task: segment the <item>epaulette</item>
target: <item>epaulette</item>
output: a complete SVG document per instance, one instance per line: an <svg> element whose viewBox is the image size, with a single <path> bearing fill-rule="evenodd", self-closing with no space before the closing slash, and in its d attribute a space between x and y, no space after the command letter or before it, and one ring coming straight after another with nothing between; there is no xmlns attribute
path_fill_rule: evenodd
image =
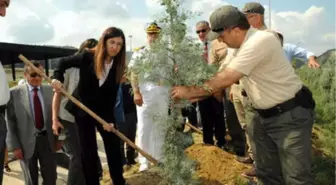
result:
<svg viewBox="0 0 336 185"><path fill-rule="evenodd" d="M135 52L139 51L145 48L145 46L140 46L142 47L138 47L134 49Z"/></svg>

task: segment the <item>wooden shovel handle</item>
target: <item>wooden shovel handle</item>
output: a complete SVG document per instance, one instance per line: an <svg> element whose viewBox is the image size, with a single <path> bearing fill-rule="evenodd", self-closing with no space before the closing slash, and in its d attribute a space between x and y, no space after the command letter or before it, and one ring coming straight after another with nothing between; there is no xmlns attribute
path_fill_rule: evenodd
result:
<svg viewBox="0 0 336 185"><path fill-rule="evenodd" d="M61 92L74 103L79 107L90 115L100 123L103 127L108 125L110 123L108 123L87 107L62 88L61 87ZM112 132L129 145L141 154L151 162L156 165L157 163L158 165L158 161L151 156L146 152L141 149L125 136L115 128L112 128ZM43 72L38 68L34 66L32 62L22 55L19 55L19 57L25 64L29 65L32 69L43 77L50 83L51 83L52 79L49 77Z"/></svg>

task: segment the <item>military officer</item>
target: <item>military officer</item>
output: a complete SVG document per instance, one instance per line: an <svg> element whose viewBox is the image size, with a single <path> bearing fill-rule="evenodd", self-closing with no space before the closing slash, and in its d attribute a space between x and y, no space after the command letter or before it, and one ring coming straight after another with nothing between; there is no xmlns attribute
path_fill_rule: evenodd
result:
<svg viewBox="0 0 336 185"><path fill-rule="evenodd" d="M169 87L163 85L157 82L152 82L143 77L150 75L148 72L135 72L133 69L138 61L146 62L146 58L142 59L145 53L151 52L154 43L159 36L161 29L156 23L152 23L146 28L147 36L147 45L139 48L134 53L128 67L131 72L131 82L134 94L134 103L136 104L138 121L137 134L137 142L138 146L159 161L161 161L163 157L164 130L158 121L161 121L165 119L154 119L155 115L160 115L160 117L168 117L169 99ZM149 169L149 161L141 155L139 155L139 159L140 167L139 171L143 171ZM151 71L163 70L154 68ZM162 57L153 57L159 59Z"/></svg>

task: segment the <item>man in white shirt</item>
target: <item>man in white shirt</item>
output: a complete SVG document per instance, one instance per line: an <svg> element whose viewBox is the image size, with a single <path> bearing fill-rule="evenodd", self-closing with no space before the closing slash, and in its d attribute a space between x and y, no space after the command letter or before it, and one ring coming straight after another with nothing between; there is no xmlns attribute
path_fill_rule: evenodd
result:
<svg viewBox="0 0 336 185"><path fill-rule="evenodd" d="M3 173L4 160L5 148L5 141L7 132L5 118L5 113L6 105L10 98L9 91L8 83L5 71L0 60L0 185L2 185ZM4 17L6 14L6 7L7 9L10 3L10 0L0 0L0 16Z"/></svg>
<svg viewBox="0 0 336 185"><path fill-rule="evenodd" d="M314 184L311 169L311 153L312 147L311 138L314 115L315 102L309 89L304 86L292 67L288 62L280 43L275 35L269 32L261 31L251 28L244 14L237 8L230 5L226 5L214 11L210 17L211 26L212 31L209 36L213 39L217 38L226 43L230 48L236 48L230 61L225 69L219 72L211 79L203 84L202 87L188 87L178 86L173 88L172 93L173 98L178 99L186 99L194 101L217 94L227 87L238 81L242 84L249 98L253 108L257 113L252 117L247 129L254 142L251 146L255 157L257 171L258 183L268 185L281 185L285 184L296 185L302 184L309 185Z"/></svg>

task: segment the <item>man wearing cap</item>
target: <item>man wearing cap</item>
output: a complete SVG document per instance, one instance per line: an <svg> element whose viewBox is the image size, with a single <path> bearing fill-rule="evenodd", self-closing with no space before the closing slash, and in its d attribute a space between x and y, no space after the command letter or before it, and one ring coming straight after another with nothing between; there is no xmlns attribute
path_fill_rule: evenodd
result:
<svg viewBox="0 0 336 185"><path fill-rule="evenodd" d="M280 43L272 33L257 30L250 27L245 15L235 7L228 5L215 10L210 17L210 21L212 29L208 38L218 38L232 48L235 48L232 59L224 70L217 73L215 77L204 83L202 87L192 87L178 86L173 88L172 93L173 98L178 99L187 99L193 101L201 99L212 95L220 91L238 81L242 84L256 112L247 128L252 137L255 142L251 147L255 155L258 179L261 184L272 185L281 185L285 184L296 185L302 184L309 185L313 184L313 180L311 172L311 147L312 149L311 137L314 114L315 103L309 89L304 86L287 60Z"/></svg>
<svg viewBox="0 0 336 185"><path fill-rule="evenodd" d="M6 149L5 143L7 132L5 117L6 104L8 103L10 96L7 78L3 67L0 60L0 185L2 184L3 176L3 170L5 154L5 147ZM6 10L9 6L10 2L10 0L0 0L0 16L3 17L6 15Z"/></svg>
<svg viewBox="0 0 336 185"><path fill-rule="evenodd" d="M268 29L265 24L264 19L264 8L260 3L254 2L248 2L250 3L246 3L242 11L243 11L247 18L251 26L260 30L266 30ZM297 46L293 44L285 43L284 45L283 43L283 48L289 61L293 61L291 60L296 57L297 58L302 59L305 61L309 60L308 61L308 66L312 68L319 68L320 66L316 59L316 56L311 52L309 52L303 48ZM283 42L283 38L281 34L279 35L278 33L271 30L267 30L276 34L279 39Z"/></svg>
<svg viewBox="0 0 336 185"><path fill-rule="evenodd" d="M268 29L265 24L264 18L264 14L265 10L263 6L260 3L256 2L248 2L250 3L246 3L242 11L245 14L250 25L255 28L260 30L264 30Z"/></svg>
<svg viewBox="0 0 336 185"><path fill-rule="evenodd" d="M231 86L230 97L234 103L234 106L236 110L241 126L245 131L246 136L247 152L248 153L247 157L237 158L237 161L242 163L249 164L254 164L251 170L242 173L243 176L248 177L252 177L256 176L256 172L253 153L251 146L251 142L253 142L247 131L247 124L251 124L248 121L251 119L246 119L246 115L252 117L255 112L251 107L251 103L241 83L236 83ZM272 32L273 34L277 34L273 31L268 29L265 24L264 17L264 13L265 9L260 3L256 2L250 2L246 3L242 11L245 14L248 21L251 26L257 29Z"/></svg>
<svg viewBox="0 0 336 185"><path fill-rule="evenodd" d="M137 106L137 116L138 120L137 135L137 143L140 148L147 152L156 159L160 161L163 159L164 130L158 121L164 120L153 118L157 115L164 117L168 117L169 97L169 88L159 83L145 80L145 76L150 75L144 72L136 73L133 69L137 62L146 62L147 59L142 59L145 53L151 52L154 43L159 36L161 29L156 23L152 23L146 28L147 36L147 45L141 48L132 55L132 58L128 66L131 72L131 82L134 94L134 102ZM143 171L148 169L150 164L146 158L139 154L139 159L140 167L139 171ZM152 69L154 71L161 70L163 69ZM161 57L154 57L159 59Z"/></svg>

